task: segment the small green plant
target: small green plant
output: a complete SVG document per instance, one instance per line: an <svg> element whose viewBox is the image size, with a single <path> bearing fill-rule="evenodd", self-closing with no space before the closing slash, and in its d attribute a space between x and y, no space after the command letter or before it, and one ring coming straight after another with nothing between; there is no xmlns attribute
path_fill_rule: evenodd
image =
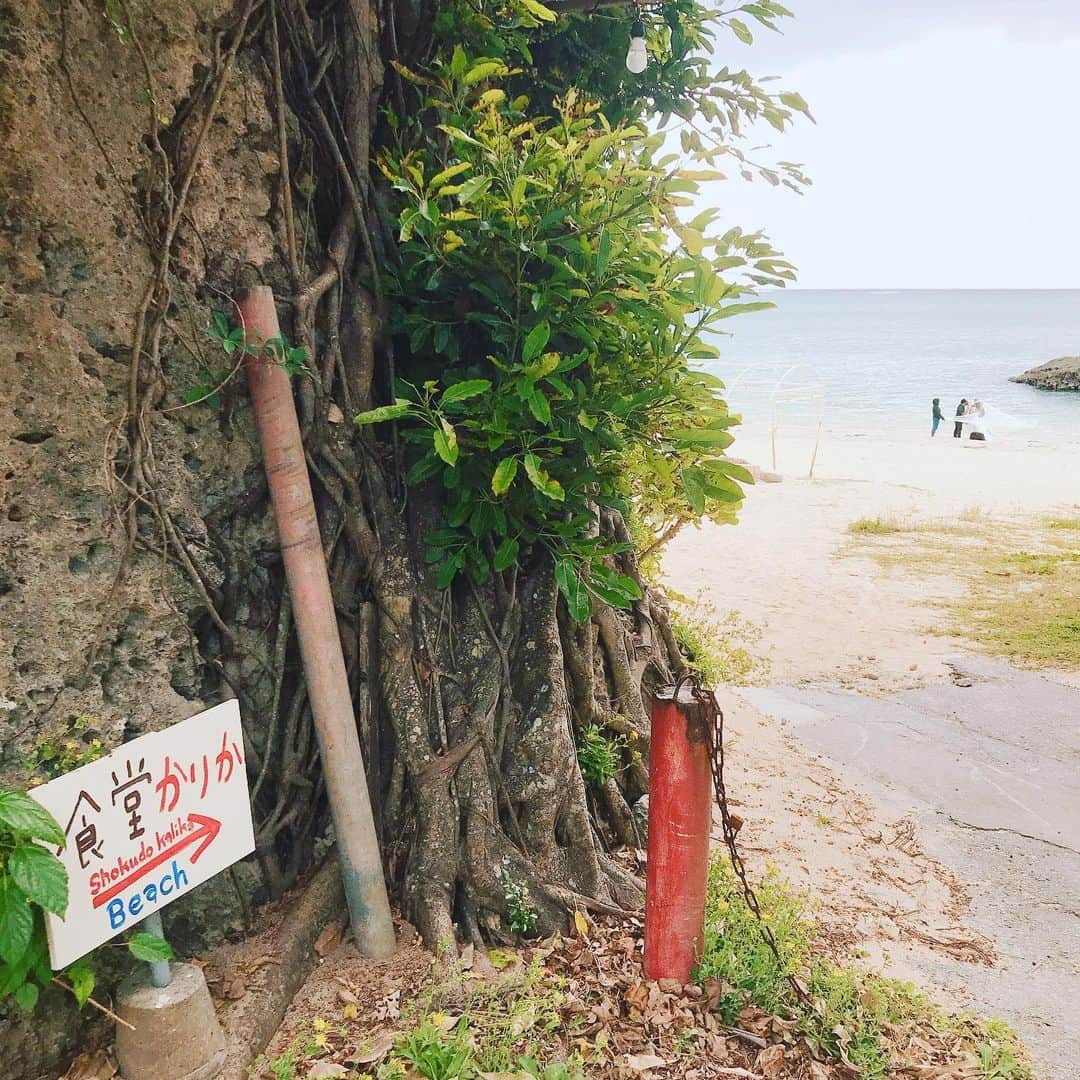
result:
<svg viewBox="0 0 1080 1080"><path fill-rule="evenodd" d="M307 364L307 353L303 347L293 345L282 335L258 344L247 341L246 330L241 326L231 326L228 314L215 310L207 327L207 333L233 362L232 367L218 367L202 371L197 380L184 394L184 402L189 405L203 403L213 408L220 408L222 403L221 392L236 374L245 355L263 357L280 364L287 374L313 376Z"/></svg>
<svg viewBox="0 0 1080 1080"><path fill-rule="evenodd" d="M62 829L50 813L22 791L7 790L0 792L0 999L10 994L21 1008L32 1012L41 990L52 981L42 912L47 911L63 917L68 906L68 877L63 864L46 846L63 846L65 839Z"/></svg>
<svg viewBox="0 0 1080 1080"><path fill-rule="evenodd" d="M671 626L676 639L691 669L699 675L707 685L754 685L762 682L768 674L768 662L750 652L748 647L761 639L762 630L733 610L720 617L710 604L676 607L671 613Z"/></svg>
<svg viewBox="0 0 1080 1080"><path fill-rule="evenodd" d="M508 910L508 922L512 932L519 935L525 935L533 931L538 921L538 913L533 905L527 884L513 879L508 866L504 865L500 870L500 878Z"/></svg>
<svg viewBox="0 0 1080 1080"><path fill-rule="evenodd" d="M420 1025L404 1034L395 1045L396 1056L411 1065L414 1070L427 1080L465 1080L475 1074L472 1048L466 1025L457 1023L450 1031L430 1017L423 1019Z"/></svg>
<svg viewBox="0 0 1080 1080"><path fill-rule="evenodd" d="M90 715L81 715L72 722L61 739L43 739L37 742L23 760L24 766L31 775L34 784L55 778L100 758L108 752L100 738L91 733L97 718Z"/></svg>
<svg viewBox="0 0 1080 1080"><path fill-rule="evenodd" d="M873 517L875 518L863 517L851 522L847 528L848 533L856 535L892 535L904 531L901 523L894 518Z"/></svg>
<svg viewBox="0 0 1080 1080"><path fill-rule="evenodd" d="M577 741L577 756L581 774L586 783L598 787L602 787L622 770L622 754L627 745L626 737L619 735L607 735L602 728L591 723L580 731Z"/></svg>

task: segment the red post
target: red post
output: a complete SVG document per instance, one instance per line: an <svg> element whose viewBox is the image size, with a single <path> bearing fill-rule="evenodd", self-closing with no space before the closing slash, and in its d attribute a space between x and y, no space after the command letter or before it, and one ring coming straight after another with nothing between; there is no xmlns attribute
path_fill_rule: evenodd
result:
<svg viewBox="0 0 1080 1080"><path fill-rule="evenodd" d="M652 705L647 880L645 926L645 974L647 979L674 979L686 984L703 942L712 804L711 742L706 711L685 686L676 701L671 687L657 691Z"/></svg>

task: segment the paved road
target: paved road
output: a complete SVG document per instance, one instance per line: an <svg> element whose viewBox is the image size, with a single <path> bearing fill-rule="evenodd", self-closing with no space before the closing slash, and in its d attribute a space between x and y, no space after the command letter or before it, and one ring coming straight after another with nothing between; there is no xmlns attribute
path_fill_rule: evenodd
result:
<svg viewBox="0 0 1080 1080"><path fill-rule="evenodd" d="M873 699L850 692L783 686L745 690L742 695L759 710L782 720L804 745L835 763L842 774L868 790L889 810L915 816L923 846L972 888L970 925L995 941L1001 961L992 969L941 960L927 973L940 984L965 990L983 1010L999 1013L1016 1025L1039 1065L1039 1075L1054 1080L1080 1080L1080 690L1038 674L1020 671L1002 662L966 657L956 659L954 682L905 691L889 699Z"/></svg>

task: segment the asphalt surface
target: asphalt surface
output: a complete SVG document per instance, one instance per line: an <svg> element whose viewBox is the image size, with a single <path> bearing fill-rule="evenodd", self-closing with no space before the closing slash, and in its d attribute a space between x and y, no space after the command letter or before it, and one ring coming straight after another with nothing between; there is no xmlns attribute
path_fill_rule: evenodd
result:
<svg viewBox="0 0 1080 1080"><path fill-rule="evenodd" d="M947 866L970 888L973 904L964 923L995 941L1000 961L993 969L942 958L928 961L927 975L938 984L965 992L980 1011L1003 1016L1016 1026L1035 1059L1039 1076L1052 1080L1080 1080L1080 691L1044 675L1021 671L999 661L966 657L955 660L953 681L878 699L847 691L778 686L740 691L743 697L762 712L780 719L803 745L833 762L842 776L866 790L890 812L913 815L924 850Z"/></svg>

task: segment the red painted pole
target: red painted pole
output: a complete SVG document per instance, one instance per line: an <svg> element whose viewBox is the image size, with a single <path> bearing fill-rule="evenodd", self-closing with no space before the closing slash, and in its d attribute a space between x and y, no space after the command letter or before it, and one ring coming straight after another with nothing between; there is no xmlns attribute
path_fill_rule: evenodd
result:
<svg viewBox="0 0 1080 1080"><path fill-rule="evenodd" d="M361 750L324 553L289 375L271 357L247 355L246 366L297 630L354 937L361 954L380 959L390 956L396 945ZM258 285L240 296L239 306L248 343L260 344L280 336L272 289Z"/></svg>
<svg viewBox="0 0 1080 1080"><path fill-rule="evenodd" d="M658 691L652 705L647 880L645 926L645 974L648 979L674 979L686 984L700 952L703 940L712 804L712 783L709 720L703 705L694 699L688 687L681 687L677 701L671 687Z"/></svg>

